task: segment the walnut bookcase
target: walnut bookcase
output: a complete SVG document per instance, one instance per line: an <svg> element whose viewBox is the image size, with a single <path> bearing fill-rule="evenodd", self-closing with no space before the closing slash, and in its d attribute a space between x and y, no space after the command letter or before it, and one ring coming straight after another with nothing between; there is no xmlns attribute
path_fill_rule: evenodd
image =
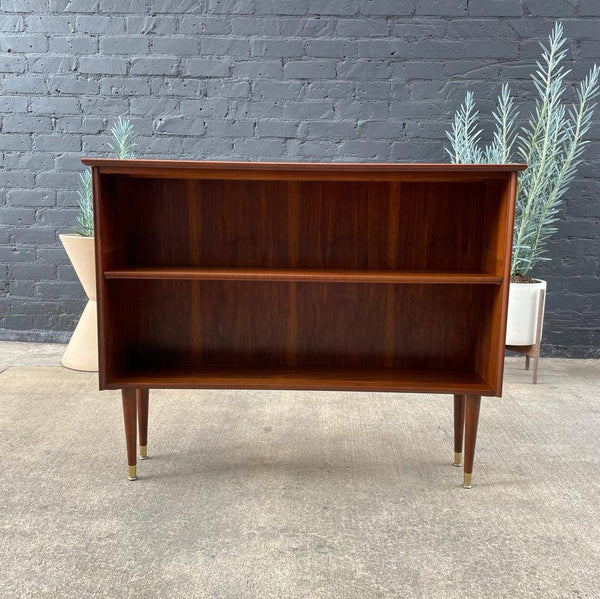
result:
<svg viewBox="0 0 600 599"><path fill-rule="evenodd" d="M517 174L523 165L226 163L179 161L84 159L93 171L99 323L99 388L122 390L130 479L136 479L136 427L139 423L141 457L146 457L149 388L237 388L340 390L445 393L455 396L455 464L460 465L465 433L464 485L470 486L480 397L501 395L512 230Z"/></svg>

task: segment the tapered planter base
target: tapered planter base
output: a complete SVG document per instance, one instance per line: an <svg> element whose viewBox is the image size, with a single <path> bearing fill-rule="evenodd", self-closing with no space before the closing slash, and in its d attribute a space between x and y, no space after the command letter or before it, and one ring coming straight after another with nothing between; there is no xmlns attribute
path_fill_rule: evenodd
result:
<svg viewBox="0 0 600 599"><path fill-rule="evenodd" d="M97 326L97 302L94 300L89 300L85 308L60 363L65 367L74 370L81 371L98 372L98 349Z"/></svg>

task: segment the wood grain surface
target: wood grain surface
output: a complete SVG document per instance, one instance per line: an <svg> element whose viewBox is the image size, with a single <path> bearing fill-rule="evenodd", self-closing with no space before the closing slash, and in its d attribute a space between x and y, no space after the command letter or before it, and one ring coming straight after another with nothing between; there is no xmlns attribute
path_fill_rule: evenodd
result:
<svg viewBox="0 0 600 599"><path fill-rule="evenodd" d="M219 163L164 161L120 161L97 159L83 161L93 166L98 284L101 388L199 387L400 390L496 396L501 393L503 345L516 174L524 165Z"/></svg>

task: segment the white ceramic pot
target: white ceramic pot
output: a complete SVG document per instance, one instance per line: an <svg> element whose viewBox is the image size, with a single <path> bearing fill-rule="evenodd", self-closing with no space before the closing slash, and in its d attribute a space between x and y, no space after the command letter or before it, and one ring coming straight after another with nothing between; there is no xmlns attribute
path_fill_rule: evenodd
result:
<svg viewBox="0 0 600 599"><path fill-rule="evenodd" d="M76 370L98 372L98 347L95 266L94 238L73 234L64 234L59 236L88 298L88 302L63 356L61 363L65 367Z"/></svg>
<svg viewBox="0 0 600 599"><path fill-rule="evenodd" d="M535 279L535 283L510 283L507 320L506 345L526 346L535 344L540 295L540 291L544 290L544 301L542 305L542 325L543 323L543 312L545 305L545 299L546 281ZM540 339L542 331L540 327Z"/></svg>

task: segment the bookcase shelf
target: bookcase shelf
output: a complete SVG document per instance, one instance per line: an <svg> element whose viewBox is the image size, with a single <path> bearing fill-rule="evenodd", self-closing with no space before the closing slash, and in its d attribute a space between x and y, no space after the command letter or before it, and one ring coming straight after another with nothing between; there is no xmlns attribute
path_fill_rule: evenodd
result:
<svg viewBox="0 0 600 599"><path fill-rule="evenodd" d="M155 369L145 371L133 369L123 373L114 379L109 387L117 389L128 387L167 388L234 388L267 389L321 390L418 392L435 389L445 393L451 393L490 395L493 391L477 373L465 371L421 370L397 370L382 368L354 368L282 367L238 367L218 366L184 369L169 368L162 371Z"/></svg>
<svg viewBox="0 0 600 599"><path fill-rule="evenodd" d="M470 475L480 397L501 395L511 244L517 174L525 165L445 165L235 163L86 159L93 173L99 337L99 388L122 390L130 469L135 468L136 404L140 419L140 438L146 439L148 388L210 388L338 390L455 394L455 452L462 448L462 429L466 426L465 475Z"/></svg>
<svg viewBox="0 0 600 599"><path fill-rule="evenodd" d="M379 270L325 269L239 268L215 268L181 267L151 268L139 267L135 268L105 270L104 275L106 279L213 280L303 282L357 283L420 284L484 284L501 285L502 276L485 273L449 272L422 272Z"/></svg>

